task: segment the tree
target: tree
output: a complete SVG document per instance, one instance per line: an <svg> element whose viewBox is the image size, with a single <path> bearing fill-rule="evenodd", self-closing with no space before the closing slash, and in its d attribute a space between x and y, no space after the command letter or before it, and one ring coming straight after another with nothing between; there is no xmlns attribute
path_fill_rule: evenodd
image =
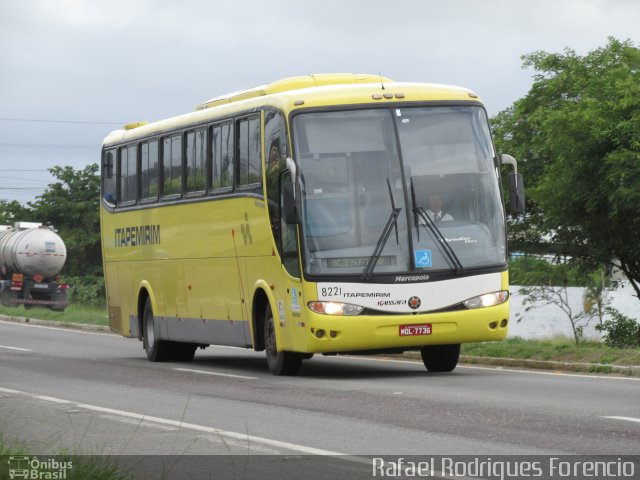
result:
<svg viewBox="0 0 640 480"><path fill-rule="evenodd" d="M99 213L100 183L97 164L91 164L80 170L75 170L71 167L54 167L48 170L58 181L49 185L47 189L33 202L29 202L33 219L55 226L67 247L67 261L63 272L68 276L85 276L102 277Z"/></svg>
<svg viewBox="0 0 640 480"><path fill-rule="evenodd" d="M12 225L19 221L36 221L32 218L32 214L31 210L23 206L15 200L11 201L4 200L0 200L0 225Z"/></svg>
<svg viewBox="0 0 640 480"><path fill-rule="evenodd" d="M527 286L549 286L567 284L567 286L587 286L591 284L591 278L589 274L585 272L583 266L577 262L573 262L570 264L565 260L556 258L551 261L538 257L529 255L525 255L509 259L509 273L510 283L514 285Z"/></svg>
<svg viewBox="0 0 640 480"><path fill-rule="evenodd" d="M607 45L583 56L568 48L562 54L539 51L523 56L524 67L535 69L534 82L528 94L493 119L497 148L517 157L527 185L529 214L516 222L515 235L509 239L515 247L529 252L532 245L540 245L541 237L554 246L554 253L578 258L597 267L601 265L616 266L624 273L640 299L640 211L640 49L629 41L622 42L610 37Z"/></svg>
<svg viewBox="0 0 640 480"><path fill-rule="evenodd" d="M597 317L600 325L602 325L605 311L607 307L608 301L606 297L607 289L607 279L603 270L601 269L600 271L593 274L589 277L588 283L583 294L583 307L585 312Z"/></svg>

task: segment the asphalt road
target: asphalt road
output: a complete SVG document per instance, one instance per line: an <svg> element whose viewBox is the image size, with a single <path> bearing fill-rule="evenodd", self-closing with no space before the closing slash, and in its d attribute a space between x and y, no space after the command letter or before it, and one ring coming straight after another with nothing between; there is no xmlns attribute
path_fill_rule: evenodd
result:
<svg viewBox="0 0 640 480"><path fill-rule="evenodd" d="M193 363L148 363L140 342L118 336L0 321L0 429L5 439L21 439L40 453L53 453L63 448L70 452L98 454L248 454L450 455L459 454L482 455L638 454L640 450L640 379L609 376L595 376L460 366L451 374L429 374L420 362L374 358L317 356L305 362L299 377L274 377L268 373L263 354L239 349L212 347L197 352Z"/></svg>

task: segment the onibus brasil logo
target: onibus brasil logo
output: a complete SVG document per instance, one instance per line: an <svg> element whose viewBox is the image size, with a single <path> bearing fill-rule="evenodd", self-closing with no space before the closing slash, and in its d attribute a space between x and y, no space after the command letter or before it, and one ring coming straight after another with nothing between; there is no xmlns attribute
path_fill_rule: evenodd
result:
<svg viewBox="0 0 640 480"><path fill-rule="evenodd" d="M22 456L10 456L8 460L9 474L10 479L50 480L63 480L67 478L67 471L73 468L73 461L60 461L50 458L44 460L40 460L36 457Z"/></svg>

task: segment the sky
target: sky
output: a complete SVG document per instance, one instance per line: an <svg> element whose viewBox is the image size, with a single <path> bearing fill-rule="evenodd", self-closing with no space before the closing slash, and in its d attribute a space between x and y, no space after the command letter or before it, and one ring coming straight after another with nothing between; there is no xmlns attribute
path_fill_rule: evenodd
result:
<svg viewBox="0 0 640 480"><path fill-rule="evenodd" d="M535 72L523 69L521 56L535 51L560 52L569 47L582 55L605 45L609 36L640 43L640 2L633 0L228 0L1 0L0 5L0 200L33 201L53 180L47 168L70 165L77 169L99 162L101 142L108 133L129 122L158 120L192 111L198 103L215 96L260 85L286 77L316 73L377 73L395 80L460 85L479 93L491 117L528 93Z"/></svg>

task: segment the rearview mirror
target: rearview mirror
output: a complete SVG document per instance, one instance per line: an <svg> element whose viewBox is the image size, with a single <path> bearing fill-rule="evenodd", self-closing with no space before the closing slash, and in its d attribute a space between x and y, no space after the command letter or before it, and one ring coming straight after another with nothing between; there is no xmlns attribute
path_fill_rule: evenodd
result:
<svg viewBox="0 0 640 480"><path fill-rule="evenodd" d="M521 173L509 173L508 177L510 208L511 213L515 214L524 213L525 209L525 196L523 178Z"/></svg>
<svg viewBox="0 0 640 480"><path fill-rule="evenodd" d="M299 224L299 219L295 194L295 187L293 181L293 173L288 169L283 171L280 177L280 188L281 196L280 200L281 204L280 206L284 219L287 224Z"/></svg>
<svg viewBox="0 0 640 480"><path fill-rule="evenodd" d="M510 204L510 210L512 214L524 213L525 209L525 198L523 178L522 175L517 172L517 161L511 156L503 153L500 157L500 163L503 165L511 165L513 168L513 173L508 173L508 180Z"/></svg>

